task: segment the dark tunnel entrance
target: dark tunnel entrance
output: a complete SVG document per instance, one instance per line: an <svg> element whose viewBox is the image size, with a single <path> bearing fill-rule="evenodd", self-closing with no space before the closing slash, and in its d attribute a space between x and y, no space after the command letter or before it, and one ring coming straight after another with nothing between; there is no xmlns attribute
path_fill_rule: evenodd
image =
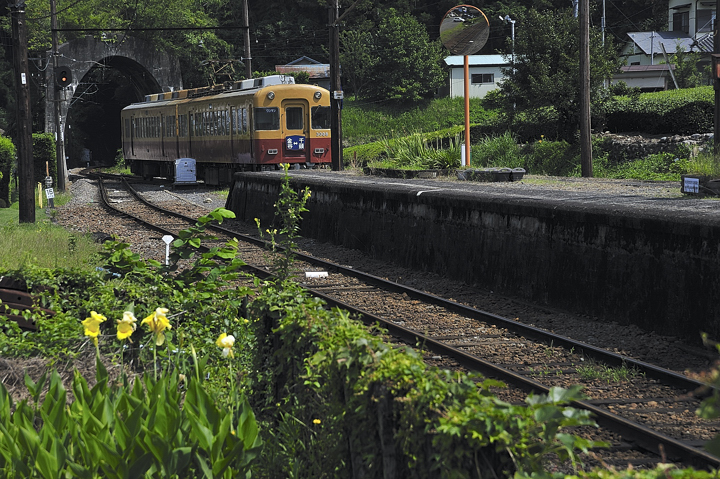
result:
<svg viewBox="0 0 720 479"><path fill-rule="evenodd" d="M65 131L65 149L67 160L67 168L85 167L89 163L94 166L110 166L115 164L121 144L121 130L120 113L125 106L142 100L146 94L159 92L161 87L149 72L136 62L125 57L108 57L89 70L79 83L74 93L68 112Z"/></svg>

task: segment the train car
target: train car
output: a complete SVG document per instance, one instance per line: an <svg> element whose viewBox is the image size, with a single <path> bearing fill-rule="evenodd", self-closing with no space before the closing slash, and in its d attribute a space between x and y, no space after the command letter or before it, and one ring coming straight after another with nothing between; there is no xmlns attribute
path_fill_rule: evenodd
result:
<svg viewBox="0 0 720 479"><path fill-rule="evenodd" d="M267 77L242 81L227 85L148 95L143 102L132 104L122 110L122 147L124 157L132 173L146 178L161 177L176 181L179 176L187 177L178 168L196 168L196 178L212 185L230 184L234 171L272 169L287 163L294 167L321 167L331 164L330 122L331 116L329 91L313 85L296 84L291 76L276 75Z"/></svg>

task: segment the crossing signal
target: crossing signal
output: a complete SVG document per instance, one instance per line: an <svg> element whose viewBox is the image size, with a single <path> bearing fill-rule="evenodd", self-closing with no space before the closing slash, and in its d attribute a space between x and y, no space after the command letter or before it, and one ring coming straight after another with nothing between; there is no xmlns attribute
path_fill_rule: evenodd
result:
<svg viewBox="0 0 720 479"><path fill-rule="evenodd" d="M64 88L68 86L72 83L72 73L69 67L58 67L55 72L55 76L56 82L59 87Z"/></svg>

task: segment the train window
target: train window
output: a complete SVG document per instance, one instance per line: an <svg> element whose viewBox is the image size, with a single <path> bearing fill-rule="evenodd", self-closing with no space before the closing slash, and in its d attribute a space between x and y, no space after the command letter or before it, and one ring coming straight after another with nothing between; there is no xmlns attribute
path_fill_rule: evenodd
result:
<svg viewBox="0 0 720 479"><path fill-rule="evenodd" d="M255 108L255 130L279 130L279 112L277 107L273 107L271 108Z"/></svg>
<svg viewBox="0 0 720 479"><path fill-rule="evenodd" d="M286 119L286 128L289 130L299 130L303 129L303 107L289 107L285 109Z"/></svg>
<svg viewBox="0 0 720 479"><path fill-rule="evenodd" d="M128 138L130 137L130 120L126 118L124 121L124 127L125 125L124 131L125 137Z"/></svg>
<svg viewBox="0 0 720 479"><path fill-rule="evenodd" d="M331 129L331 108L328 106L316 106L311 109L311 123L313 129Z"/></svg>
<svg viewBox="0 0 720 479"><path fill-rule="evenodd" d="M229 111L225 110L221 112L221 134L225 136L227 136L230 134L230 130L229 125L230 127L229 115L230 115Z"/></svg>
<svg viewBox="0 0 720 479"><path fill-rule="evenodd" d="M247 109L244 108L234 109L235 114L234 119L234 132L238 134L242 134L248 132L248 120Z"/></svg>

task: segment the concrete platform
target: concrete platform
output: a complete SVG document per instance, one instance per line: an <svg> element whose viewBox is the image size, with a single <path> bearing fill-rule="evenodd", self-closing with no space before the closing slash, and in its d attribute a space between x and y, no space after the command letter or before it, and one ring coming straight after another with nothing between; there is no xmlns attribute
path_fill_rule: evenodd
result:
<svg viewBox="0 0 720 479"><path fill-rule="evenodd" d="M334 171L290 171L292 185L299 190L308 185L312 193L301 227L303 236L363 251L374 257L422 270L429 270L506 294L558 308L599 316L622 324L634 323L645 329L698 341L701 331L720 341L720 200L682 196L679 183L585 179L528 177L516 183L480 183L441 179L388 179ZM283 177L283 172L237 173L226 205L245 221L260 219L263 226L273 223L275 204Z"/></svg>

